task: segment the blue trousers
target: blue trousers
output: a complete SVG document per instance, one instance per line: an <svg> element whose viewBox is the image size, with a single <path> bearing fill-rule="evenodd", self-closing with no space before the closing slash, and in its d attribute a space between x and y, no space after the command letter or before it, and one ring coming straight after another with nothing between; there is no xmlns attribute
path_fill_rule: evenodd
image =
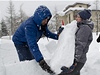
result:
<svg viewBox="0 0 100 75"><path fill-rule="evenodd" d="M20 61L30 60L34 59L34 55L33 57L32 55L29 48L27 44L22 45L21 43L21 45L17 44L14 44L16 48L19 58Z"/></svg>

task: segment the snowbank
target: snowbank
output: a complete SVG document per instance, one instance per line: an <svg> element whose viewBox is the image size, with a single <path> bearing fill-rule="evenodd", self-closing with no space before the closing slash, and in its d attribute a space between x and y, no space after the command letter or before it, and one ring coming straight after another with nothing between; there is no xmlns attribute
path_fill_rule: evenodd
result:
<svg viewBox="0 0 100 75"><path fill-rule="evenodd" d="M54 41L56 40L49 39L49 40L48 42L47 38L40 38L42 39L38 42L40 50L42 51L43 56L44 56L46 61L52 68L56 73L59 73L61 71L60 68L63 65L70 66L70 65L72 62L73 56L74 40L74 36L76 27L73 27L73 26L76 26L75 23L73 21L72 23L65 27L64 31L62 32L60 36L59 41ZM0 75L49 75L49 74L42 70L38 64L35 60L29 61L19 62L15 47L14 46L11 40L3 39L1 39L0 48ZM100 75L100 44L97 43L96 40L98 36L96 36L96 33L93 33L93 40L90 46L89 51L87 54L87 61L85 65L81 71L81 75ZM74 25L73 25L73 24L74 23Z"/></svg>
<svg viewBox="0 0 100 75"><path fill-rule="evenodd" d="M33 61L29 61L21 62L9 65L6 65L6 75L49 75L49 74L42 70L38 64L38 62L37 64L35 60L31 60ZM0 75L1 75L1 74L0 73Z"/></svg>
<svg viewBox="0 0 100 75"><path fill-rule="evenodd" d="M6 75L6 72L4 64L0 55L0 75Z"/></svg>

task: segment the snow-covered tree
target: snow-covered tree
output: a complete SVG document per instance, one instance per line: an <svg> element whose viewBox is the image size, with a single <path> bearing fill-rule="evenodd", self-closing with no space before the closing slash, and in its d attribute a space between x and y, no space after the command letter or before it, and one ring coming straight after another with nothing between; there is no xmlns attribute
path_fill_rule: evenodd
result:
<svg viewBox="0 0 100 75"><path fill-rule="evenodd" d="M59 16L57 12L58 12L57 8L55 7L52 18L51 19L48 24L49 26L49 30L52 32L54 32L58 30L60 26Z"/></svg>
<svg viewBox="0 0 100 75"><path fill-rule="evenodd" d="M8 16L6 16L6 22L9 36L13 35L16 30L21 23L28 18L24 11L22 9L22 5L21 5L18 13L15 12L15 10L13 2L11 0L9 1L8 12L7 10ZM11 40L11 37L10 38Z"/></svg>
<svg viewBox="0 0 100 75"><path fill-rule="evenodd" d="M1 32L2 30L1 36L7 36L8 35L6 23L5 22L3 18L1 21Z"/></svg>
<svg viewBox="0 0 100 75"><path fill-rule="evenodd" d="M58 30L60 26L59 14L57 13L58 11L56 7L55 6L54 14L53 18L54 18L53 22L55 22L56 30Z"/></svg>
<svg viewBox="0 0 100 75"><path fill-rule="evenodd" d="M28 17L25 12L24 12L22 8L22 4L21 3L20 8L18 14L16 18L16 24L14 29L16 29L14 31L17 29L20 24L28 18Z"/></svg>
<svg viewBox="0 0 100 75"><path fill-rule="evenodd" d="M7 9L8 16L6 16L6 20L8 29L9 36L10 36L14 33L14 28L16 27L14 27L16 24L16 15L14 5L12 1L10 0L9 2L8 11ZM10 38L11 38L12 37L10 37Z"/></svg>
<svg viewBox="0 0 100 75"><path fill-rule="evenodd" d="M23 12L22 5L24 4L20 5L19 15L20 23L21 23L27 19L28 17L24 11Z"/></svg>

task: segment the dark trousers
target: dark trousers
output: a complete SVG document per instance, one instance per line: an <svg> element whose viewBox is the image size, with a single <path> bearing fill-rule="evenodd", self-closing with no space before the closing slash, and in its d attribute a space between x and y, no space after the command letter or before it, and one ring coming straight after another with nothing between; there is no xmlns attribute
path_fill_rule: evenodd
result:
<svg viewBox="0 0 100 75"><path fill-rule="evenodd" d="M16 48L19 58L20 61L30 60L34 59L34 58L31 53L27 44L21 45L14 44Z"/></svg>

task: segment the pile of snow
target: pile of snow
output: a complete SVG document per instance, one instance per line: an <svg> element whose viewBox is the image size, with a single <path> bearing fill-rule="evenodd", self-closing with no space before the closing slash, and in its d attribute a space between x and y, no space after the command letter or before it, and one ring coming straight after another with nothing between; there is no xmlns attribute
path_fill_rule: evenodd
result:
<svg viewBox="0 0 100 75"><path fill-rule="evenodd" d="M93 40L89 48L89 50L87 54L87 58L88 56L87 61L81 72L82 72L82 75L100 75L100 67L99 69L100 65L100 50L99 52L100 48L100 43L97 43L96 40L98 36L96 36L96 33L93 33ZM100 34L100 33L99 32L99 34Z"/></svg>
<svg viewBox="0 0 100 75"><path fill-rule="evenodd" d="M12 41L7 39L1 39L0 50L0 52L1 58L4 64L10 64L19 62L18 57L16 51L16 50Z"/></svg>
<svg viewBox="0 0 100 75"><path fill-rule="evenodd" d="M34 60L30 61L26 61L13 64L9 65L6 65L6 75L49 75L47 72L43 71L36 61ZM0 73L0 75L1 75L1 74ZM2 73L2 75L3 75L3 74Z"/></svg>
<svg viewBox="0 0 100 75"><path fill-rule="evenodd" d="M60 73L61 72L60 68L65 65L66 66L68 67L72 65L74 57L75 42L75 35L77 28L77 26L76 21L71 22L70 24L66 25L66 26L63 31L60 35L58 42L57 47L51 59L50 64L52 68L56 73Z"/></svg>
<svg viewBox="0 0 100 75"><path fill-rule="evenodd" d="M18 56L16 50L12 41L7 39L3 39L5 38L1 39L0 50L0 75L49 75L47 72L43 71L35 60L29 61L20 62L18 58ZM47 42L48 44L48 41L45 41L45 44ZM46 39L44 38L44 40L48 40ZM43 41L42 39L41 41Z"/></svg>
<svg viewBox="0 0 100 75"><path fill-rule="evenodd" d="M2 36L1 39L8 39L8 40L12 38L12 36Z"/></svg>
<svg viewBox="0 0 100 75"><path fill-rule="evenodd" d="M69 66L72 64L73 58L74 48L75 40L74 42L75 35L74 35L77 28L76 25L75 21L74 20L71 24L67 25L61 34L58 41L53 40L51 39L47 40L47 38L41 38L39 42L38 42L40 50L41 50L44 57L46 61L55 72L58 73L61 71L60 68L62 65ZM1 39L0 48L0 75L50 75L47 72L43 71L35 60L29 61L19 62L18 56L17 55L16 50L11 40L5 39ZM95 35L95 33L93 33L93 40L90 46L89 51L87 54L87 61L85 65L81 71L81 75L100 75L100 50L99 52L100 48L100 44L97 43L96 40L98 36Z"/></svg>

